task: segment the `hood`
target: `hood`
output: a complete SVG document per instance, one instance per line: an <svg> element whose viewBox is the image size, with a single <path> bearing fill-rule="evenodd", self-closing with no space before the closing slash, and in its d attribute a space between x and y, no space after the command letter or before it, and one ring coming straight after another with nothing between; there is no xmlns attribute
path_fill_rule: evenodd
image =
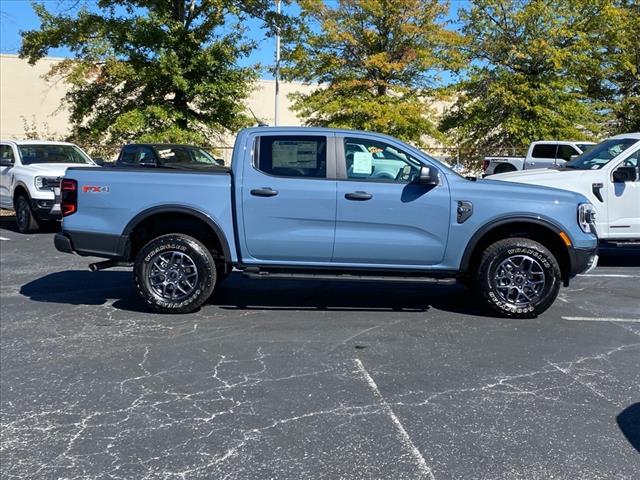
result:
<svg viewBox="0 0 640 480"><path fill-rule="evenodd" d="M49 176L53 177L64 176L66 172L67 168L74 167L96 167L96 165L89 164L67 163L37 163L35 164L25 165L24 168L27 168L36 175Z"/></svg>
<svg viewBox="0 0 640 480"><path fill-rule="evenodd" d="M561 169L534 169L534 170L510 172L492 175L486 179L490 180L503 181L545 186L549 187L573 190L572 186L577 186L582 180L591 178L598 175L599 170L583 170Z"/></svg>
<svg viewBox="0 0 640 480"><path fill-rule="evenodd" d="M571 182L566 179L563 182L555 181L554 172L557 176L557 171L549 171L549 173L543 172L543 179L537 175L530 175L526 178L525 175L506 178L508 174L491 176L484 179L479 179L475 182L479 188L497 198L503 199L508 198L514 201L532 200L539 201L566 201L578 203L588 201L579 189L574 189L568 188L563 184Z"/></svg>

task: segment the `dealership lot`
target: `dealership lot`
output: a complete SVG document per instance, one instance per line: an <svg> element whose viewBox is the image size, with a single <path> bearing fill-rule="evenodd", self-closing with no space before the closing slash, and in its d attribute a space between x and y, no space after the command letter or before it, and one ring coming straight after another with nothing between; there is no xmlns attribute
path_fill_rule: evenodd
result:
<svg viewBox="0 0 640 480"><path fill-rule="evenodd" d="M51 233L25 236L15 232L11 219L1 218L1 366L2 478L210 478L214 479L319 478L459 479L637 478L640 465L640 255L630 251L604 252L601 268L574 280L550 310L534 321L493 318L475 308L472 297L462 288L410 284L248 280L235 273L223 284L207 307L191 315L167 316L148 313L135 295L129 270L117 269L91 273L85 266L92 260L55 251Z"/></svg>

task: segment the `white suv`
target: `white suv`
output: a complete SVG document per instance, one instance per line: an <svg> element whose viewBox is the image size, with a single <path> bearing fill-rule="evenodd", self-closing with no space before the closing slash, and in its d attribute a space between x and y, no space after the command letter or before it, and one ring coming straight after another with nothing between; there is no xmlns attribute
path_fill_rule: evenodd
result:
<svg viewBox="0 0 640 480"><path fill-rule="evenodd" d="M64 142L34 141L0 141L0 207L15 211L18 230L23 233L35 232L41 227L54 222L61 218L60 206L58 201L60 180L70 166L95 167L99 165L76 145Z"/></svg>

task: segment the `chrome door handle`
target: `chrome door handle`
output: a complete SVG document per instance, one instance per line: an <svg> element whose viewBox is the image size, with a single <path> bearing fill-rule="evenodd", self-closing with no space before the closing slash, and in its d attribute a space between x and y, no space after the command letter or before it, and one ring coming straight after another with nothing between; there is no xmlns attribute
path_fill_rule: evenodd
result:
<svg viewBox="0 0 640 480"><path fill-rule="evenodd" d="M255 196L264 197L272 197L277 195L278 191L268 187L262 187L264 188L257 189L253 189L250 191L251 195Z"/></svg>
<svg viewBox="0 0 640 480"><path fill-rule="evenodd" d="M349 200L358 201L364 201L369 200L374 197L373 196L373 195L367 192L359 191L355 191L357 192L353 192L345 194L345 198Z"/></svg>

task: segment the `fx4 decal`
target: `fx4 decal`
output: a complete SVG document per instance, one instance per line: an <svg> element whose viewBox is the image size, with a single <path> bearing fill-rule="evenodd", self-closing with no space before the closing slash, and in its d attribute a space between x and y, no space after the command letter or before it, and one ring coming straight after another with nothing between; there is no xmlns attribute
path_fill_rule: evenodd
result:
<svg viewBox="0 0 640 480"><path fill-rule="evenodd" d="M82 192L85 193L108 193L109 191L109 186L97 186L86 185L82 186Z"/></svg>

